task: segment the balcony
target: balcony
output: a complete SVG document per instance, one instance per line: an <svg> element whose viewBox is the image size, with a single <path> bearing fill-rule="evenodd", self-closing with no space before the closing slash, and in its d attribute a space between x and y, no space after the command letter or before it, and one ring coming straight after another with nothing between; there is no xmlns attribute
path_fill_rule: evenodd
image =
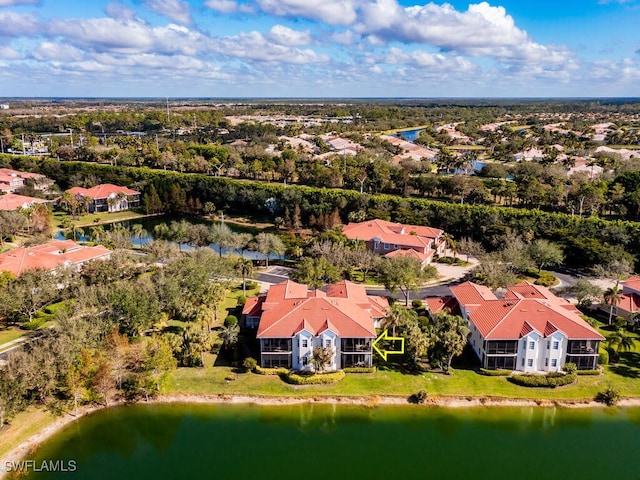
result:
<svg viewBox="0 0 640 480"><path fill-rule="evenodd" d="M341 349L342 353L371 353L372 349L372 343L370 339L358 339L349 338L341 340Z"/></svg>

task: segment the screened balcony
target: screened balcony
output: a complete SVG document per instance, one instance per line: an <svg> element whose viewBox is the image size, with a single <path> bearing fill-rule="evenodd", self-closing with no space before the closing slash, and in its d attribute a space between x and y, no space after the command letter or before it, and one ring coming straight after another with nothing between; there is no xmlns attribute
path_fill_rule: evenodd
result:
<svg viewBox="0 0 640 480"><path fill-rule="evenodd" d="M569 340L568 344L567 353L570 355L574 354L575 355L594 355L598 353L598 351L600 340Z"/></svg>
<svg viewBox="0 0 640 480"><path fill-rule="evenodd" d="M371 354L359 354L356 353L352 354L341 354L341 368L360 367L370 367L372 364L372 358Z"/></svg>
<svg viewBox="0 0 640 480"><path fill-rule="evenodd" d="M343 338L341 341L341 351L344 353L369 352L370 354L372 347L372 343L370 339L364 338Z"/></svg>
<svg viewBox="0 0 640 480"><path fill-rule="evenodd" d="M518 346L518 340L495 340L493 341L486 341L486 347L485 351L487 355L510 355L517 354Z"/></svg>
<svg viewBox="0 0 640 480"><path fill-rule="evenodd" d="M290 353L292 350L292 340L289 338L269 338L261 340L261 353L283 353L285 352Z"/></svg>

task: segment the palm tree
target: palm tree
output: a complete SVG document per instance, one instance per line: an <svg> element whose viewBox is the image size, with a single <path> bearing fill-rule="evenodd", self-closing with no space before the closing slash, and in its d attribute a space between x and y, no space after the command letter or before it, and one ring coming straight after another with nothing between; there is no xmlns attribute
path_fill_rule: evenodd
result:
<svg viewBox="0 0 640 480"><path fill-rule="evenodd" d="M222 258L224 248L230 248L234 243L234 238L235 234L226 224L220 223L215 223L210 228L210 240L214 243L218 245L219 249L219 254Z"/></svg>
<svg viewBox="0 0 640 480"><path fill-rule="evenodd" d="M90 240L96 243L99 243L104 239L105 235L105 230L103 226L99 225L95 226L90 229Z"/></svg>
<svg viewBox="0 0 640 480"><path fill-rule="evenodd" d="M142 225L143 224L134 224L131 229L131 232L134 237L134 238L138 238L140 246L141 248L142 246L142 238L146 236L147 232Z"/></svg>
<svg viewBox="0 0 640 480"><path fill-rule="evenodd" d="M235 325L224 326L220 332L219 337L223 343L223 349L228 350L237 343L240 329L238 325L234 324Z"/></svg>
<svg viewBox="0 0 640 480"><path fill-rule="evenodd" d="M619 328L612 334L607 338L607 342L610 347L615 349L617 355L619 356L622 351L630 351L635 347L636 339L633 335L629 335L623 328Z"/></svg>
<svg viewBox="0 0 640 480"><path fill-rule="evenodd" d="M396 331L396 327L406 323L413 317L417 314L416 313L399 304L394 304L390 309L387 314L382 320L382 328L385 329L392 328L392 336L395 336Z"/></svg>
<svg viewBox="0 0 640 480"><path fill-rule="evenodd" d="M608 325L611 325L612 321L614 307L620 302L622 292L618 285L608 288L604 293L604 299L606 304L611 304L609 314Z"/></svg>
<svg viewBox="0 0 640 480"><path fill-rule="evenodd" d="M255 239L255 249L264 255L266 260L266 267L269 268L269 258L270 254L282 255L285 251L285 246L281 239L277 236L273 234L263 232L257 235Z"/></svg>
<svg viewBox="0 0 640 480"><path fill-rule="evenodd" d="M248 276L250 277L253 273L253 262L251 259L247 259L243 257L239 257L237 261L235 266L236 270L240 273L242 277L242 281L243 295L247 296L246 295L246 277Z"/></svg>

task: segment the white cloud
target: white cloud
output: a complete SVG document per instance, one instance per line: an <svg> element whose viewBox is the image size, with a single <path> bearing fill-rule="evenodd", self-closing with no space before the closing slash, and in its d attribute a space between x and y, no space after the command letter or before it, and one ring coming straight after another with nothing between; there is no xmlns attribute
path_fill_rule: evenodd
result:
<svg viewBox="0 0 640 480"><path fill-rule="evenodd" d="M281 45L290 46L297 46L306 45L311 42L311 35L309 30L302 31L298 31L282 25L274 25L269 32L268 37L272 41Z"/></svg>
<svg viewBox="0 0 640 480"><path fill-rule="evenodd" d="M7 46L0 46L0 58L7 60L16 60L20 58L21 58L21 54L17 51L11 47Z"/></svg>
<svg viewBox="0 0 640 480"><path fill-rule="evenodd" d="M362 0L256 0L261 10L267 13L280 16L299 17L320 20L333 25L348 25L354 22L357 18L357 14L356 10L357 6Z"/></svg>
<svg viewBox="0 0 640 480"><path fill-rule="evenodd" d="M329 62L329 57L326 55L320 55L310 49L300 49L273 43L256 30L248 33L242 33L236 36L224 38L218 42L217 51L222 54L228 55L241 58L267 62L275 62L296 64L319 63Z"/></svg>
<svg viewBox="0 0 640 480"><path fill-rule="evenodd" d="M126 20L131 21L136 19L136 15L134 11L130 9L125 5L119 2L110 2L105 8L105 13L111 18L118 20Z"/></svg>
<svg viewBox="0 0 640 480"><path fill-rule="evenodd" d="M53 42L45 41L32 53L33 58L40 61L80 61L84 56L82 51L72 46Z"/></svg>
<svg viewBox="0 0 640 480"><path fill-rule="evenodd" d="M418 50L409 52L405 52L398 48L391 48L383 60L386 64L402 64L422 68L426 68L451 71L452 72L464 72L476 70L476 65L460 56L448 56L440 53L436 54Z"/></svg>
<svg viewBox="0 0 640 480"><path fill-rule="evenodd" d="M487 56L509 60L564 61L569 53L565 48L546 46L533 42L526 32L516 26L514 20L503 7L494 7L485 2L469 5L467 12L460 12L449 4L439 5L432 3L422 6L402 7L394 0L378 0L361 6L361 14L355 27L356 31L364 35L368 35L371 41L380 40L388 42L420 43L432 45L445 50L473 56Z"/></svg>
<svg viewBox="0 0 640 480"><path fill-rule="evenodd" d="M14 6L21 5L38 5L40 2L40 0L0 0L0 7Z"/></svg>
<svg viewBox="0 0 640 480"><path fill-rule="evenodd" d="M0 12L0 36L11 37L26 36L30 37L38 34L41 27L40 23L34 16L27 14L22 14L10 11Z"/></svg>
<svg viewBox="0 0 640 480"><path fill-rule="evenodd" d="M180 24L186 25L190 25L192 21L189 4L187 2L180 0L147 0L145 3L146 6L157 13L165 16Z"/></svg>
<svg viewBox="0 0 640 480"><path fill-rule="evenodd" d="M208 0L204 2L204 6L216 11L223 13L232 13L237 12L239 8L237 3L233 0Z"/></svg>

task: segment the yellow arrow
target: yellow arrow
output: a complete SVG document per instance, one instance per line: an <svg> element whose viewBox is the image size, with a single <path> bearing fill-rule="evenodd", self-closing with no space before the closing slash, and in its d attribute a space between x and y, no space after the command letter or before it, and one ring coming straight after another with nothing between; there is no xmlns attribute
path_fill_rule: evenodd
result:
<svg viewBox="0 0 640 480"><path fill-rule="evenodd" d="M404 337L388 337L388 330L384 330L382 334L376 338L372 345L373 349L386 361L389 354L404 354ZM400 341L401 346L399 350L392 350L380 349L377 344L381 341Z"/></svg>

